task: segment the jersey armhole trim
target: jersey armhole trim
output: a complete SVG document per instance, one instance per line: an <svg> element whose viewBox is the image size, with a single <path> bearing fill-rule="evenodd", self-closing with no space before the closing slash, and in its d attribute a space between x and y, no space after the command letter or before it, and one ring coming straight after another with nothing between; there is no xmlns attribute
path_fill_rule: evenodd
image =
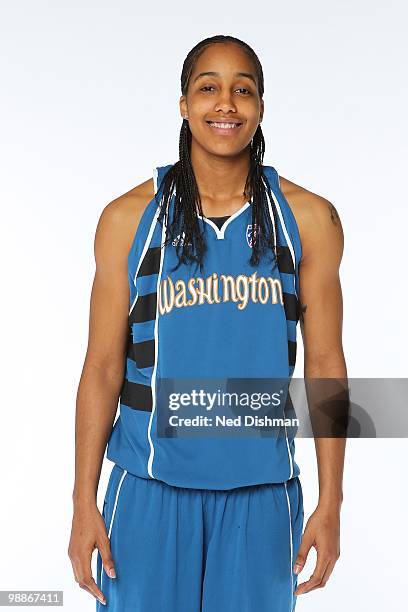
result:
<svg viewBox="0 0 408 612"><path fill-rule="evenodd" d="M297 256L297 264L296 269L299 265L302 257L302 246L299 227L296 218L290 205L282 190L281 185L279 173L275 167L272 168L275 172L280 193L286 205L290 219L294 228L288 228L292 241L294 252ZM293 230L296 234L296 240L293 235Z"/></svg>
<svg viewBox="0 0 408 612"><path fill-rule="evenodd" d="M131 264L130 266L131 259L134 255L134 251L136 247L136 244L144 229L146 229L145 223L147 218L150 213L150 209L154 201L156 205L155 197L153 197L146 206L138 225L129 251L127 260L128 264L128 277L132 279L133 284L136 288L136 279L146 253L149 248L160 212L160 207L156 207L154 214L148 227L147 235L143 241L143 245L141 254L137 261L137 265L135 270L130 276Z"/></svg>
<svg viewBox="0 0 408 612"><path fill-rule="evenodd" d="M153 169L153 178L154 190L154 194L158 193L157 192L158 184L157 186L158 180L158 169L159 168L155 167Z"/></svg>

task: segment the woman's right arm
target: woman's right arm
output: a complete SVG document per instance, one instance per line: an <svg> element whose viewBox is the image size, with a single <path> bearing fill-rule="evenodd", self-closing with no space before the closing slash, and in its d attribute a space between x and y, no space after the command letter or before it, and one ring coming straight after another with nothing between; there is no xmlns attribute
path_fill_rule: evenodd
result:
<svg viewBox="0 0 408 612"><path fill-rule="evenodd" d="M96 230L94 246L96 269L91 294L88 345L77 394L75 430L75 480L73 492L73 520L68 552L73 568L75 579L79 585L105 604L105 598L92 576L91 561L93 549L98 548L105 571L113 577L114 564L103 518L97 507L97 491L103 458L115 417L121 388L123 384L128 332L129 294L127 258L136 229L147 203L153 196L151 179L107 205L101 214Z"/></svg>

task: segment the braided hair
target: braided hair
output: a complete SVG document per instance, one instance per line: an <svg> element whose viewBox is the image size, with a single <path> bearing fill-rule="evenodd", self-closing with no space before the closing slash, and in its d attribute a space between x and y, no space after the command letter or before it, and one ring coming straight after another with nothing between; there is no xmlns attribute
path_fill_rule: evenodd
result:
<svg viewBox="0 0 408 612"><path fill-rule="evenodd" d="M165 217L166 228L165 245L174 240L175 236L181 235L184 239L176 243L178 262L173 271L183 264L195 262L202 270L203 258L207 248L204 238L204 221L197 216L197 207L199 214L203 217L201 200L190 157L192 136L188 121L183 119L179 140L179 160L165 173L155 196L157 202L161 209L157 220L162 224ZM276 228L276 209L271 195L269 182L263 171L263 162L265 143L260 124L257 129L250 143L250 165L243 195L252 200L252 228L256 227L257 231L252 234L252 252L249 262L250 266L257 266L261 257L269 249L274 251L273 262L275 268L278 251ZM181 77L181 90L183 95L187 94L190 76L196 61L202 52L211 44L230 42L241 46L255 65L257 76L259 97L263 98L264 90L263 70L257 55L247 43L232 36L217 35L202 40L191 49L184 62ZM175 198L173 219L169 223L168 216L170 201L175 193ZM269 191L273 221L273 225L269 214L266 191Z"/></svg>

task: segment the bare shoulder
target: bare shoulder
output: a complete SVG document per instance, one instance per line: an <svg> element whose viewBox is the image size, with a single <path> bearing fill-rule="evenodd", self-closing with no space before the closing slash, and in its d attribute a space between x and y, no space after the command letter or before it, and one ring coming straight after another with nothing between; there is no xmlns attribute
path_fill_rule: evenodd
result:
<svg viewBox="0 0 408 612"><path fill-rule="evenodd" d="M147 206L154 197L154 190L153 177L132 188L132 189L116 198L107 204L102 211L99 220L96 233L96 242L99 242L102 246L109 243L113 250L119 249L121 254L127 256L136 231L142 216Z"/></svg>
<svg viewBox="0 0 408 612"><path fill-rule="evenodd" d="M342 251L344 238L342 225L340 216L334 204L326 198L311 191L283 177L280 177L280 183L281 189L296 219L302 244L302 260L310 253L317 250L317 246L326 241L329 248L338 252L340 256Z"/></svg>

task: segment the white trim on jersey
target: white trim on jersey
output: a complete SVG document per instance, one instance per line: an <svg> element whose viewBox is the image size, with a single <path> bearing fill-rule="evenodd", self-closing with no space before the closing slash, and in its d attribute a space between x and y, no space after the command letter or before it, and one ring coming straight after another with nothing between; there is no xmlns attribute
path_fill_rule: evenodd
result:
<svg viewBox="0 0 408 612"><path fill-rule="evenodd" d="M124 479L128 472L125 468L124 471L120 479L116 493L113 511L112 510L112 515L110 523L108 530L108 538L110 539L115 515L120 492ZM102 563L101 570L100 579L101 591L102 589L102 581L104 569L103 565Z"/></svg>
<svg viewBox="0 0 408 612"><path fill-rule="evenodd" d="M231 222L245 210L250 206L250 201L248 201L243 204L243 206L229 217L220 228L210 219L201 215L197 211L197 216L202 219L213 228L216 234L218 239L224 239L225 231L230 222Z"/></svg>
<svg viewBox="0 0 408 612"><path fill-rule="evenodd" d="M157 219L160 213L160 207L158 207L153 218L142 252L140 257L138 263L133 280L134 284L136 288L136 281L139 270L141 266L146 253L149 247L154 230L156 225ZM134 307L139 296L137 292L135 298L131 306L129 311L129 315L130 315ZM153 168L153 177L158 174L157 168ZM157 191L156 187L157 185L157 180L154 179L155 183L155 195Z"/></svg>
<svg viewBox="0 0 408 612"><path fill-rule="evenodd" d="M158 325L160 290L160 281L161 277L165 251L166 228L167 228L165 217L164 216L163 221L161 237L160 264L157 281L156 302L156 313L154 327L155 359L151 380L152 398L152 409L148 426L148 438L150 446L150 451L147 468L150 477L155 478L152 472L152 468L154 456L154 446L151 434L152 423L156 407L156 375L159 349L158 338Z"/></svg>
<svg viewBox="0 0 408 612"><path fill-rule="evenodd" d="M274 217L270 200L268 190L266 190L267 196L268 208L273 228L274 240L274 247L275 257L277 254L277 249L276 245L277 241L277 234L276 230ZM272 192L272 188L271 186L271 190Z"/></svg>
<svg viewBox="0 0 408 612"><path fill-rule="evenodd" d="M150 447L150 453L147 468L149 474L151 478L155 478L152 473L152 464L154 456L154 447L151 435L151 431L152 421L154 413L156 401L156 379L158 348L158 334L157 329L158 311L159 285L162 269L164 255L163 252L163 245L166 225L164 221L162 230L160 260L160 267L158 275L156 294L157 292L156 315L154 327L155 355L155 361L151 380L152 400L152 410L149 421L147 434ZM140 257L138 263L133 280L135 287L138 273L151 242L152 236L156 226L158 217L160 213L160 207L158 207L154 216ZM156 166L153 170L154 192L157 193L157 185L158 169ZM129 311L130 315L137 301L139 294L137 293Z"/></svg>
<svg viewBox="0 0 408 612"><path fill-rule="evenodd" d="M115 500L114 506L108 532L108 538L110 538L113 525L114 518L115 516L120 492L124 479L128 473L126 469L124 469L124 471L120 479L117 490Z"/></svg>
<svg viewBox="0 0 408 612"><path fill-rule="evenodd" d="M292 523L292 519L290 499L288 493L287 488L287 484L288 483L284 482L286 496L287 500L289 519L289 529L290 551L290 567L291 589L291 603L290 612L293 608L293 546Z"/></svg>
<svg viewBox="0 0 408 612"><path fill-rule="evenodd" d="M155 167L153 169L153 176L154 190L154 194L158 193L157 192L158 186L157 182L158 180L158 169L159 168Z"/></svg>
<svg viewBox="0 0 408 612"><path fill-rule="evenodd" d="M278 212L279 219L281 223L282 227L289 249L291 249L292 259L294 256L293 246L291 243L286 228L279 204L273 191L272 185L270 186L270 190ZM290 471L289 478L292 478L294 471L292 455L290 449L287 431L286 422L285 424L285 435L288 457L290 467ZM275 228L271 203L269 196L268 189L267 192L268 207L271 218L272 223L274 227L274 231L275 233ZM283 408L283 413L285 418L285 412ZM293 258L294 266L295 266L295 260ZM276 236L275 238L275 245L276 243ZM296 287L295 289L295 295L296 293ZM294 278L295 280L295 273Z"/></svg>

